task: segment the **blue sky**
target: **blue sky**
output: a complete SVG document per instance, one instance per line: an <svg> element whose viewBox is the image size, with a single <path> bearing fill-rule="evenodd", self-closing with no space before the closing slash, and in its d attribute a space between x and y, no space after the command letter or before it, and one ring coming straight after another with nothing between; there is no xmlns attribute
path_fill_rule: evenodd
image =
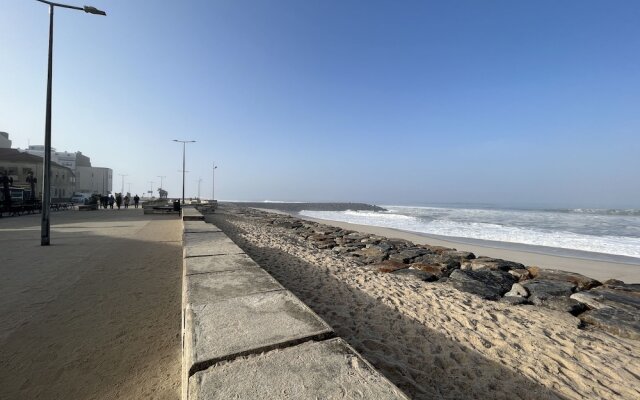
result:
<svg viewBox="0 0 640 400"><path fill-rule="evenodd" d="M218 1L162 1L86 0L109 13L105 18L57 8L55 20L53 107L53 146L60 150L81 151L92 158L93 165L113 167L117 191L122 173L134 192L144 192L162 174L171 197L181 191L181 147L171 139L198 140L187 148L187 195L196 195L199 177L203 197L211 194L211 164L217 162L216 193L217 199L327 201L362 201L390 204L448 202L605 207L640 207L640 4L636 1ZM47 7L32 0L2 0L0 23L0 130L9 132L16 147L43 144L48 20Z"/></svg>

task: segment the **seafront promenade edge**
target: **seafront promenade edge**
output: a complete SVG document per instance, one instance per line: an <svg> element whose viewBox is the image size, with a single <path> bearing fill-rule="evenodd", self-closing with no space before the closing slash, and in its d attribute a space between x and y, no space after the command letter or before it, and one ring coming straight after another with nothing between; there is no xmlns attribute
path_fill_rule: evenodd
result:
<svg viewBox="0 0 640 400"><path fill-rule="evenodd" d="M183 211L183 267L182 334L183 351L182 400L241 398L245 399L280 398L336 398L344 396L344 391L364 394L364 398L391 399L408 399L401 391L375 369L342 339L336 337L332 328L294 295L280 284L249 257L217 227L203 221L204 217L195 208L185 207Z"/></svg>

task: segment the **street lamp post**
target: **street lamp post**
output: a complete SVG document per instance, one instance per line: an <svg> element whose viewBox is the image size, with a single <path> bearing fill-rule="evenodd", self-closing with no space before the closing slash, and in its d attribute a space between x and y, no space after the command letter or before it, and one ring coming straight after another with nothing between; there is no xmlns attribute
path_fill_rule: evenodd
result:
<svg viewBox="0 0 640 400"><path fill-rule="evenodd" d="M163 184L163 178L166 178L166 176L156 176L160 178L160 188L163 189L164 189Z"/></svg>
<svg viewBox="0 0 640 400"><path fill-rule="evenodd" d="M215 162L213 162L212 175L212 201L215 200L215 169L216 169L219 167L215 165Z"/></svg>
<svg viewBox="0 0 640 400"><path fill-rule="evenodd" d="M150 199L153 195L154 190L153 192L154 181L149 181L149 182L151 186L150 195Z"/></svg>
<svg viewBox="0 0 640 400"><path fill-rule="evenodd" d="M46 246L50 245L50 208L51 190L50 183L51 161L51 126L52 92L52 66L53 34L54 8L59 7L83 11L87 13L106 16L105 12L90 6L78 7L42 0L36 0L49 6L50 21L49 32L48 55L47 91L46 104L45 137L43 184L42 212L41 225L41 245Z"/></svg>
<svg viewBox="0 0 640 400"><path fill-rule="evenodd" d="M197 141L189 140L178 140L174 139L173 141L176 142L183 143L183 162L182 175L183 173L182 180L182 205L186 204L185 203L185 199L184 201L185 195L185 161L186 143L194 143Z"/></svg>
<svg viewBox="0 0 640 400"><path fill-rule="evenodd" d="M198 184L198 191L197 198L199 202L200 199L200 187L202 180L202 178L200 178L197 180Z"/></svg>
<svg viewBox="0 0 640 400"><path fill-rule="evenodd" d="M120 175L122 179L121 194L124 194L124 177L129 176L126 174L119 174L119 177Z"/></svg>

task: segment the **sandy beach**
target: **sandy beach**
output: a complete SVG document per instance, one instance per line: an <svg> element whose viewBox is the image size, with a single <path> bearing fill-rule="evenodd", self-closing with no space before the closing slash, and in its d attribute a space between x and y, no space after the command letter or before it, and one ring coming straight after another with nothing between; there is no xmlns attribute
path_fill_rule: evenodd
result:
<svg viewBox="0 0 640 400"><path fill-rule="evenodd" d="M346 257L315 247L292 231L264 223L260 217L233 207L223 207L217 213L206 218L221 228L259 264L315 311L379 370L411 397L417 399L449 398L542 399L637 399L640 395L640 342L615 336L594 328L579 328L581 322L571 314L529 305L517 306L482 299L438 282L430 283L400 275L381 273L374 269L361 266ZM361 228L365 231L398 237L398 231L386 232L377 228ZM418 241L418 236L403 236ZM479 250L479 255L492 255Z"/></svg>

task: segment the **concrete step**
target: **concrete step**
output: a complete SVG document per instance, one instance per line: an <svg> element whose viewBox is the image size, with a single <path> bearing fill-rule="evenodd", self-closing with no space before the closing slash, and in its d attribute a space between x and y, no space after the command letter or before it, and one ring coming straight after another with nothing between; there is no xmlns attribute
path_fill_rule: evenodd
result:
<svg viewBox="0 0 640 400"><path fill-rule="evenodd" d="M308 342L284 349L271 351L260 355L245 357L195 373L189 380L188 400L202 399L243 399L247 400L256 399L369 399L384 400L385 399L410 399L378 372L341 338L318 342Z"/></svg>

